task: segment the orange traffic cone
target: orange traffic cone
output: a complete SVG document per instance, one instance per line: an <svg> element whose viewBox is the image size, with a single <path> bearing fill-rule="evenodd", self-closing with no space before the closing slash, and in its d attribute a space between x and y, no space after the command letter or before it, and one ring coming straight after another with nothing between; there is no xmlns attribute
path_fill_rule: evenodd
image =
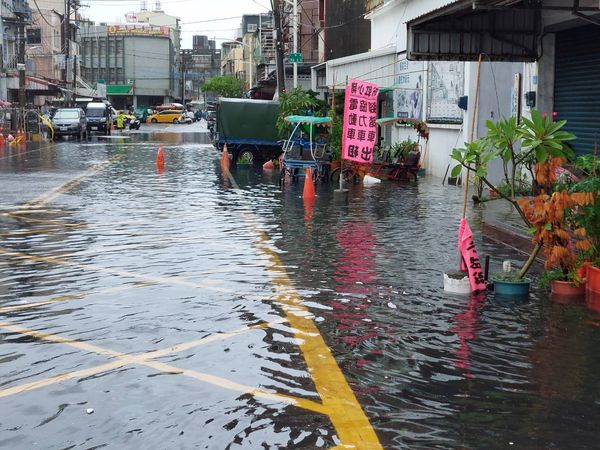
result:
<svg viewBox="0 0 600 450"><path fill-rule="evenodd" d="M306 170L304 187L303 192L303 198L306 199L314 199L315 197L315 193L314 186L312 178L312 171L310 167L309 166Z"/></svg>
<svg viewBox="0 0 600 450"><path fill-rule="evenodd" d="M265 162L262 167L266 170L273 170L274 168L274 164L273 160L268 160L270 161Z"/></svg>
<svg viewBox="0 0 600 450"><path fill-rule="evenodd" d="M156 158L156 165L159 170L163 170L164 168L164 160L163 145L161 144L160 143Z"/></svg>
<svg viewBox="0 0 600 450"><path fill-rule="evenodd" d="M225 144L222 152L221 163L221 169L224 171L228 171L230 166L230 162L229 155L227 148L227 145Z"/></svg>

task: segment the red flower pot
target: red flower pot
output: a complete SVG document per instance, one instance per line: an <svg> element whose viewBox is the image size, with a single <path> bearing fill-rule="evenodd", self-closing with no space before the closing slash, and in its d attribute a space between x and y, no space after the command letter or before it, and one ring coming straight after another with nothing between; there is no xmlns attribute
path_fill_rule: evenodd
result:
<svg viewBox="0 0 600 450"><path fill-rule="evenodd" d="M587 270L586 285L586 289L598 294L600 294L600 268L595 267L590 265Z"/></svg>
<svg viewBox="0 0 600 450"><path fill-rule="evenodd" d="M583 297L585 294L585 283L583 282L577 286L571 282L567 281L554 280L551 284L551 291L553 296L560 297Z"/></svg>

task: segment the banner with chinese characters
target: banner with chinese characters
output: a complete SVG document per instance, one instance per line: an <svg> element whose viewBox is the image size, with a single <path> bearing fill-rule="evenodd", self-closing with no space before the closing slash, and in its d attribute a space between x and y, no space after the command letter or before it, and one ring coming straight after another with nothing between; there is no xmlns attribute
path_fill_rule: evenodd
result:
<svg viewBox="0 0 600 450"><path fill-rule="evenodd" d="M472 292L486 289L486 284L483 269L477 253L473 239L473 235L469 225L465 218L461 218L459 229L458 246L461 256L460 269L463 271L468 271L471 289Z"/></svg>
<svg viewBox="0 0 600 450"><path fill-rule="evenodd" d="M372 161L373 157L373 148L376 142L377 136L377 123L376 125L378 106L377 100L379 92L379 87L375 84L354 79L347 84L345 95L344 122L342 140L342 158L359 162L368 163Z"/></svg>

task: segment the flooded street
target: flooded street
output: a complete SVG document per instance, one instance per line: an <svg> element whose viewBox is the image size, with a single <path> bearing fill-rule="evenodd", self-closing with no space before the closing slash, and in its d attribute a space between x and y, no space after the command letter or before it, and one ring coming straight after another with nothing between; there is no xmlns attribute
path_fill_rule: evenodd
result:
<svg viewBox="0 0 600 450"><path fill-rule="evenodd" d="M5 148L0 155L0 403L0 448L204 448L209 449L312 448L405 449L597 448L600 415L600 389L595 379L600 367L600 314L580 305L554 303L545 292L534 291L528 301L508 303L495 300L493 295L456 296L443 292L442 273L457 266L456 240L464 192L430 177L415 183L384 183L373 186L351 186L349 205L335 204L331 186L318 185L314 207L303 205L302 184L286 183L283 193L278 187L278 174L252 169L232 169L231 178L221 173L218 154L204 134L153 133L93 140L80 144L73 140ZM492 255L492 272L512 253L481 240L481 209L468 213L481 255ZM164 145L165 169L158 172L155 162L159 142Z"/></svg>

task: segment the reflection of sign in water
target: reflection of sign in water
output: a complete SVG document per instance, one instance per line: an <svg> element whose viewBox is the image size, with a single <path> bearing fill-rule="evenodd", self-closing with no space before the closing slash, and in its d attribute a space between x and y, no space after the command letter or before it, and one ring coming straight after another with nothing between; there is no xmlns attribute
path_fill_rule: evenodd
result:
<svg viewBox="0 0 600 450"><path fill-rule="evenodd" d="M394 95L395 113L396 117L406 119L410 118L422 120L423 111L423 81L424 77L423 68L423 62L415 61L417 62L409 61L403 57L398 61L397 76L394 88Z"/></svg>
<svg viewBox="0 0 600 450"><path fill-rule="evenodd" d="M462 123L463 117L462 110L457 106L458 98L463 95L464 87L464 62L437 62L430 62L429 70L428 105L427 121L442 123Z"/></svg>
<svg viewBox="0 0 600 450"><path fill-rule="evenodd" d="M373 149L377 136L377 127L376 123L378 108L378 98L379 90L378 85L354 79L350 80L346 88L344 114L344 120L342 140L342 158L360 162L371 162L373 158Z"/></svg>

